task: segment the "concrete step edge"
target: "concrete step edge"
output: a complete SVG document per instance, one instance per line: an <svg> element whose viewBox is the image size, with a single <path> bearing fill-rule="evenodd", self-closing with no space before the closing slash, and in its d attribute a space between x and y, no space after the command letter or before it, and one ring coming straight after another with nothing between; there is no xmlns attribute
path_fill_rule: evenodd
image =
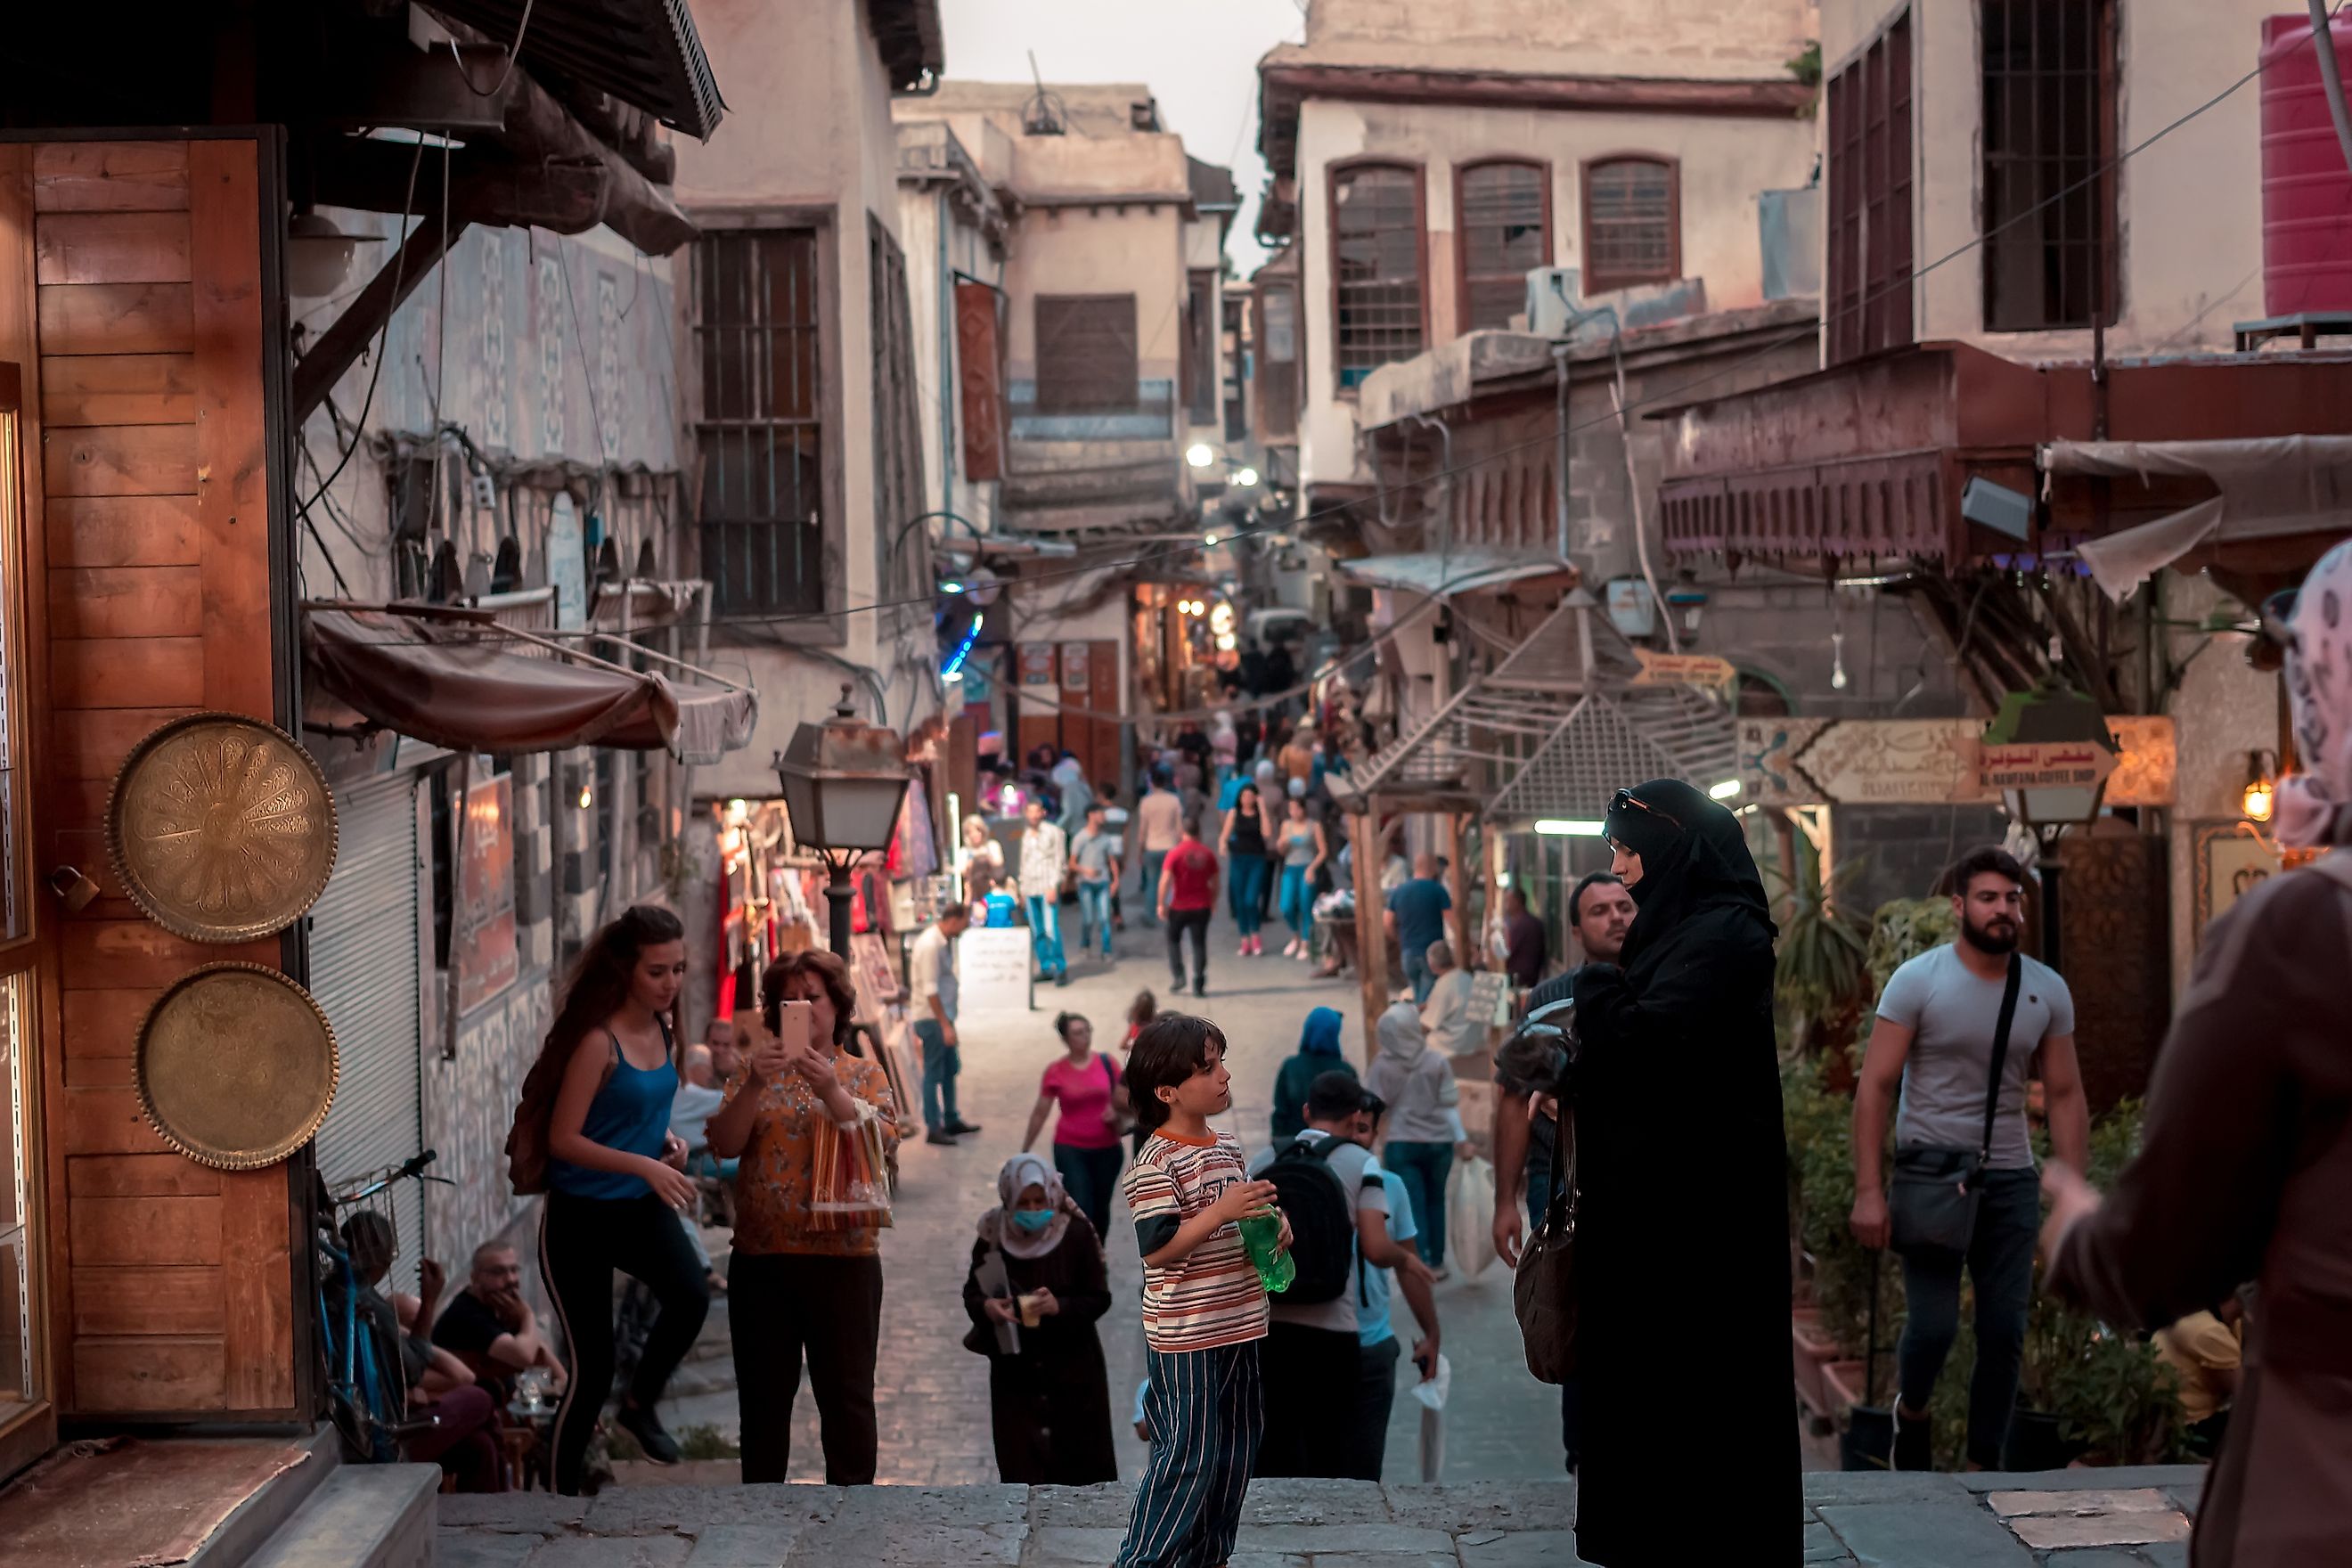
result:
<svg viewBox="0 0 2352 1568"><path fill-rule="evenodd" d="M249 1559L247 1568L429 1568L433 1561L436 1504L442 1472L435 1465L344 1465L329 1477L314 1495Z"/></svg>

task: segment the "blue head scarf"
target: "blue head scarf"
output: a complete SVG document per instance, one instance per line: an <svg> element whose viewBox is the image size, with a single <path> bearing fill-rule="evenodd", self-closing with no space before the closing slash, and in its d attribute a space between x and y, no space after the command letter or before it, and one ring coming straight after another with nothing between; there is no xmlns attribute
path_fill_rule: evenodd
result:
<svg viewBox="0 0 2352 1568"><path fill-rule="evenodd" d="M1340 1035L1343 1020L1340 1012L1327 1006L1317 1006L1307 1015L1302 1032L1298 1053L1308 1056L1323 1056L1337 1058L1341 1056Z"/></svg>

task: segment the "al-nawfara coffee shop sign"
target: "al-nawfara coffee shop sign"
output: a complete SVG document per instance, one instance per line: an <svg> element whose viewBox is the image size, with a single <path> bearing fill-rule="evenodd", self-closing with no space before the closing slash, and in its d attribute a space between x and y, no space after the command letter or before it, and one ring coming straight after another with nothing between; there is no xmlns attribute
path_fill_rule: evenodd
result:
<svg viewBox="0 0 2352 1568"><path fill-rule="evenodd" d="M1976 755L1979 788L1989 793L2059 788L2093 788L2102 784L2116 769L2117 753L2096 742L1995 743L1980 742Z"/></svg>
<svg viewBox="0 0 2352 1568"><path fill-rule="evenodd" d="M1982 741L1983 721L1966 718L1922 720L1852 720L1779 717L1741 719L1737 723L1743 800L1769 805L1994 804L2009 790L2090 785L2106 778L2105 805L2132 806L2169 805L2174 796L2175 742L2169 716L2116 715L2105 721L2119 751L2081 742L2020 745L1988 744Z"/></svg>

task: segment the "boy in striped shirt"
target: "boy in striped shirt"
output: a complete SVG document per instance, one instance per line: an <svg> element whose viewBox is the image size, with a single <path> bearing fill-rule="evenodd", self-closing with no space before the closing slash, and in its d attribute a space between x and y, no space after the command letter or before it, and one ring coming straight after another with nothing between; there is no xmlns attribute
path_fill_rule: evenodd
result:
<svg viewBox="0 0 2352 1568"><path fill-rule="evenodd" d="M1231 1107L1224 1038L1214 1025L1195 1016L1162 1014L1142 1030L1129 1054L1127 1079L1139 1122L1152 1132L1123 1179L1145 1268L1144 1310L1152 1450L1116 1568L1215 1568L1230 1556L1264 1424L1258 1349L1269 1324L1266 1294L1243 1247L1237 1220L1275 1206L1275 1184L1249 1179L1238 1141L1210 1127L1206 1119ZM1290 1245L1286 1219L1280 1246Z"/></svg>

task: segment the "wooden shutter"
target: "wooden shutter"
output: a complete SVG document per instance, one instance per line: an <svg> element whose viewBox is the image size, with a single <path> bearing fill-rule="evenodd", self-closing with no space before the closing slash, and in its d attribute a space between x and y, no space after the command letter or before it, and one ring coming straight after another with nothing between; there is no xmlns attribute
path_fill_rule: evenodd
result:
<svg viewBox="0 0 2352 1568"><path fill-rule="evenodd" d="M1133 413L1138 404L1139 358L1136 302L1133 294L1040 297L1035 300L1036 370L1036 408L1040 414Z"/></svg>
<svg viewBox="0 0 2352 1568"><path fill-rule="evenodd" d="M989 284L961 280L955 285L957 364L961 400L963 469L965 478L974 481L1001 479L1004 473L1004 417L1000 312L1002 294Z"/></svg>

